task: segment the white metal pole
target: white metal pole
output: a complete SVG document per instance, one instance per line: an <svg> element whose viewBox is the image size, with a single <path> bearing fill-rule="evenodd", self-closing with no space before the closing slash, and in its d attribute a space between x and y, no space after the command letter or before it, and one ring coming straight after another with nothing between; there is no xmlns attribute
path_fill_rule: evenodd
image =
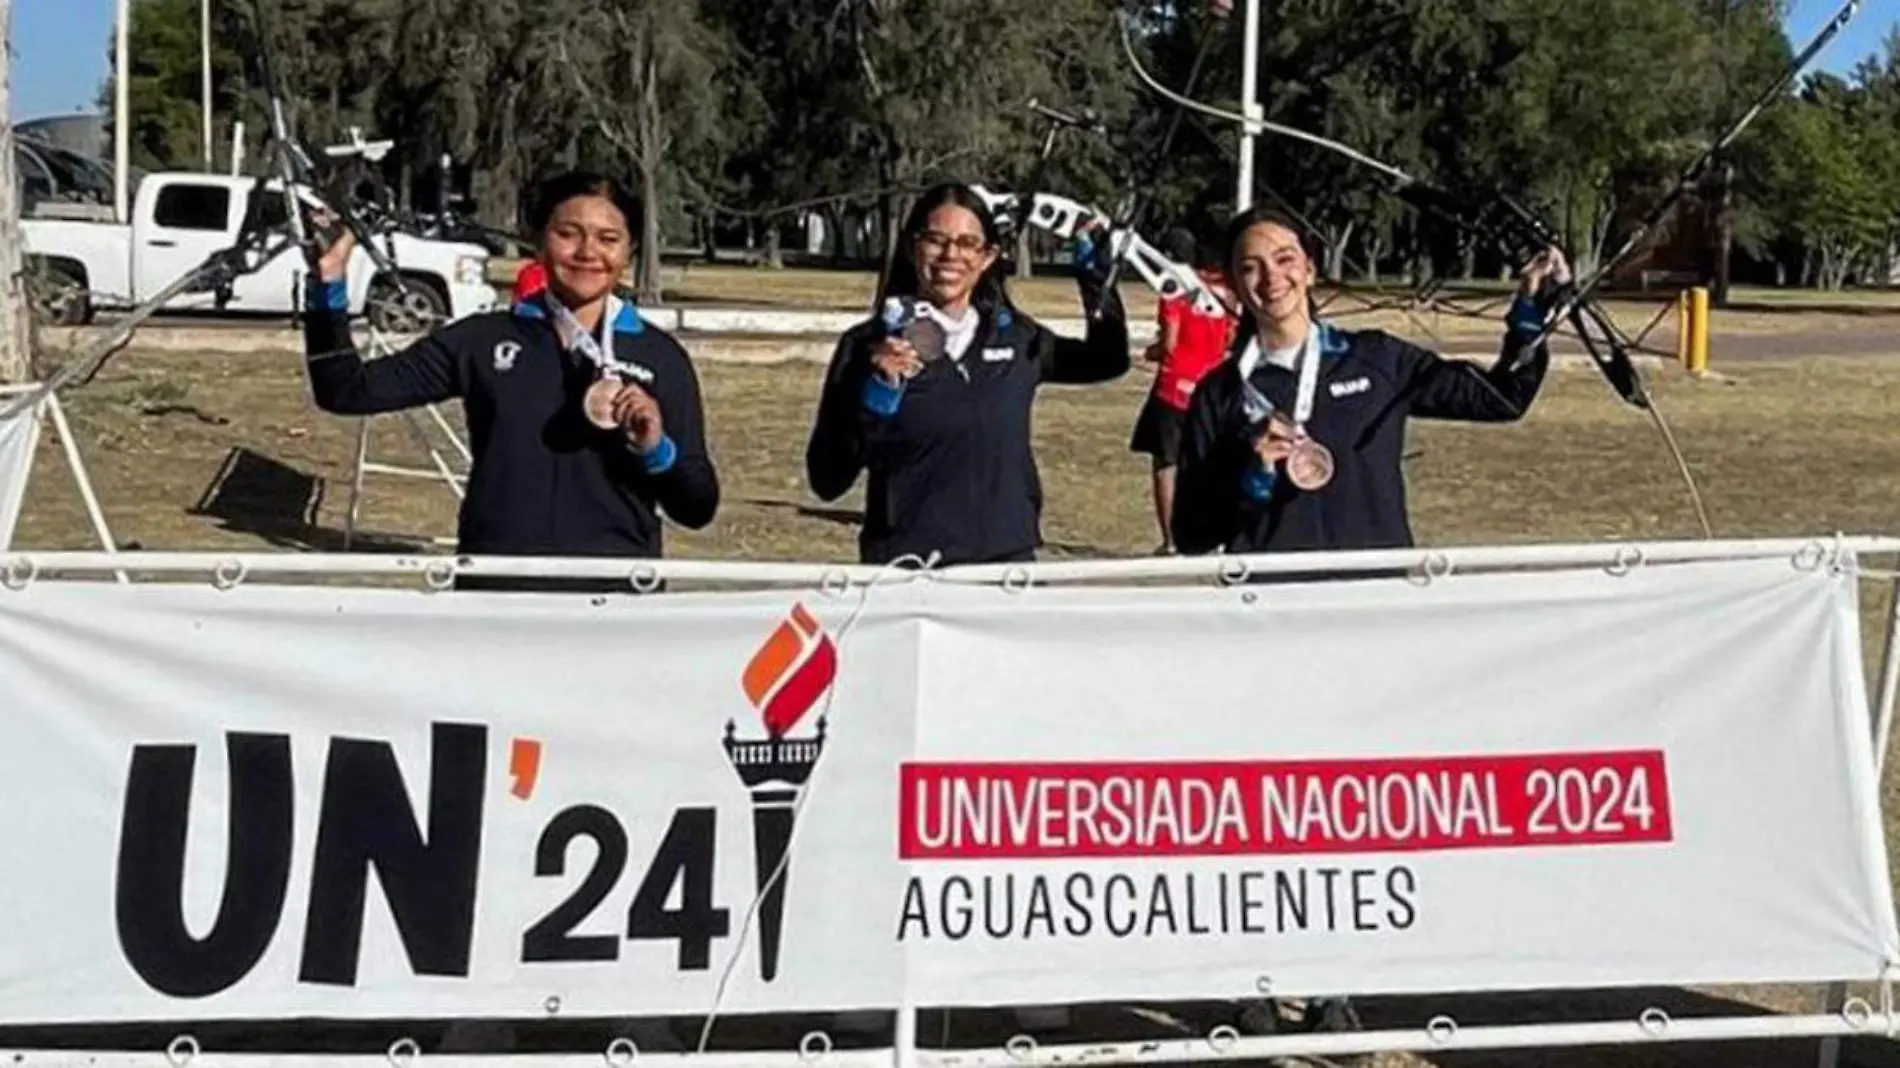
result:
<svg viewBox="0 0 1900 1068"><path fill-rule="evenodd" d="M1245 0L1241 101L1242 113L1250 121L1242 126L1239 147L1236 200L1236 212L1246 211L1252 205L1254 181L1255 131L1252 123L1262 118L1258 97L1258 71L1260 44L1260 0Z"/></svg>
<svg viewBox="0 0 1900 1068"><path fill-rule="evenodd" d="M208 174L214 170L213 113L213 86L211 40L211 0L201 0L201 40L202 104L201 108L203 160L204 171Z"/></svg>
<svg viewBox="0 0 1900 1068"><path fill-rule="evenodd" d="M114 170L114 202L117 221L122 224L129 222L128 204L129 138L129 0L115 0L115 41Z"/></svg>

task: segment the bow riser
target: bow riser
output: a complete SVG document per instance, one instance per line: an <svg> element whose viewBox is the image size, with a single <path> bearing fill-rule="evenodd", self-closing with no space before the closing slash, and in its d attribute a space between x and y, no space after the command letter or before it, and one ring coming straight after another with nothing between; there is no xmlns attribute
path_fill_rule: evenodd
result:
<svg viewBox="0 0 1900 1068"><path fill-rule="evenodd" d="M1193 269L1168 258L1132 229L1111 229L1108 240L1111 261L1130 265L1144 282L1164 298L1189 295L1202 315L1235 314L1203 283ZM1064 241L1074 240L1091 220L1110 218L1104 212L1075 200L1055 194L1036 192L1027 211L1019 211L1020 199L1015 193L995 193L980 185L971 188L995 216L1021 216L1029 224Z"/></svg>

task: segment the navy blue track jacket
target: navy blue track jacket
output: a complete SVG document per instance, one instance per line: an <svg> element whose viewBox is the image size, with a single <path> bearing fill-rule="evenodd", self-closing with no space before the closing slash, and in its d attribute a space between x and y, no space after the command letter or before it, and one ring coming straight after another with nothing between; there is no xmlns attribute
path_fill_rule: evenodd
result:
<svg viewBox="0 0 1900 1068"><path fill-rule="evenodd" d="M840 339L827 373L806 458L809 482L818 497L829 502L847 493L861 472L868 472L865 519L860 534L861 560L881 564L905 555L942 552L941 564L1027 560L1040 548L1041 484L1032 449L1032 404L1042 383L1082 384L1113 380L1131 367L1128 331L1119 297L1109 293L1099 318L1091 318L1084 340L1061 337L1024 314L1002 306L982 315L975 337L961 359L969 378L947 357L933 361L901 387L891 388L872 372L871 356L888 331L877 318L854 327ZM1082 285L1085 302L1097 293L1085 277Z"/></svg>
<svg viewBox="0 0 1900 1068"><path fill-rule="evenodd" d="M1520 419L1530 407L1548 369L1548 345L1541 345L1515 370L1511 365L1541 321L1536 305L1520 297L1511 309L1499 360L1489 369L1443 357L1380 331L1348 332L1320 323L1322 361L1309 435L1332 452L1336 473L1327 485L1309 493L1296 488L1280 469L1263 469L1253 447L1260 430L1247 419L1237 352L1202 380L1189 404L1171 521L1175 542L1182 553L1381 549L1412 546L1402 462L1406 424L1409 417L1502 423ZM1282 413L1294 410L1298 380L1295 372L1261 360L1248 380Z"/></svg>
<svg viewBox="0 0 1900 1068"><path fill-rule="evenodd" d="M584 418L580 398L596 377L594 365L563 347L544 304L533 300L450 324L391 356L364 362L353 343L340 284L312 283L304 327L309 377L315 403L326 412L366 416L461 398L474 457L458 524L458 550L464 554L659 557L663 548L661 515L689 528L705 527L717 512L721 488L706 448L700 387L689 357L677 342L624 305L612 328L613 352L659 405L666 438L651 454L641 455L621 431L596 428Z"/></svg>

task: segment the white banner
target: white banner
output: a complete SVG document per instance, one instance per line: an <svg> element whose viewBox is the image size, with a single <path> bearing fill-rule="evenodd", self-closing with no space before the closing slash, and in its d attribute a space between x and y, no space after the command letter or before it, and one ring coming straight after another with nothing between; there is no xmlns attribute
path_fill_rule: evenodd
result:
<svg viewBox="0 0 1900 1068"><path fill-rule="evenodd" d="M9 549L13 544L40 434L40 421L37 411L30 411L0 422L0 552ZM13 400L9 393L0 392L0 408Z"/></svg>
<svg viewBox="0 0 1900 1068"><path fill-rule="evenodd" d="M1316 994L1870 978L1898 956L1863 695L1853 581L1770 562L1595 573L1226 589L981 589L922 582L858 593L679 594L616 599L369 590L38 583L0 594L0 856L0 1023L217 1018L693 1014L745 1012L1157 998Z"/></svg>

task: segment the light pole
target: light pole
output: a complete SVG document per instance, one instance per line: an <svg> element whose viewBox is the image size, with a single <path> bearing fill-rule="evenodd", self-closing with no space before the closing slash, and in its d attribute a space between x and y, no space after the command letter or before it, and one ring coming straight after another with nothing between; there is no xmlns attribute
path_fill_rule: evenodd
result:
<svg viewBox="0 0 1900 1068"><path fill-rule="evenodd" d="M202 0L201 5L202 131L203 166L206 173L210 173L214 167L212 76L211 30L211 0Z"/></svg>
<svg viewBox="0 0 1900 1068"><path fill-rule="evenodd" d="M129 0L115 0L115 41L114 170L114 202L117 221L122 224L129 221L128 203L129 133Z"/></svg>
<svg viewBox="0 0 1900 1068"><path fill-rule="evenodd" d="M1258 73L1260 42L1260 0L1245 0L1241 103L1242 113L1248 121L1242 127L1239 142L1236 201L1236 213L1250 209L1253 199L1256 129L1254 124L1264 118L1258 99Z"/></svg>

